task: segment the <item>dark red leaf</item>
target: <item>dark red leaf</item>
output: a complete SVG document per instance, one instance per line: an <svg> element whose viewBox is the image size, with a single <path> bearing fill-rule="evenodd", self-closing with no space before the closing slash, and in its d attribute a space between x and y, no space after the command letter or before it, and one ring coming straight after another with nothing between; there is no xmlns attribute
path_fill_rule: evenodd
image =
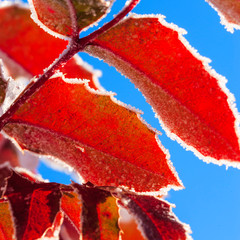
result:
<svg viewBox="0 0 240 240"><path fill-rule="evenodd" d="M16 232L16 239L22 240L37 239L41 237L47 230L53 226L56 217L60 209L60 203L61 193L59 189L55 188L55 184L47 184L35 183L29 180L13 171L11 177L7 179L7 187L5 195L9 201L14 219L15 228ZM2 167L1 172L6 170Z"/></svg>
<svg viewBox="0 0 240 240"><path fill-rule="evenodd" d="M116 200L109 192L92 187L76 185L75 183L74 187L76 187L82 199L82 240L118 240L119 238L118 215L118 208L116 204Z"/></svg>
<svg viewBox="0 0 240 240"><path fill-rule="evenodd" d="M235 128L238 126L236 119L237 114L232 101L232 98L228 96L228 92L224 85L222 78L209 68L205 60L192 50L189 45L175 26L166 23L162 18L150 17L133 16L126 19L119 24L100 36L85 49L86 52L103 59L111 65L115 66L118 70L131 79L134 83L142 92L157 114L164 127L172 138L176 138L182 143L187 144L188 148L192 150L197 150L196 154L207 161L216 159L221 160L229 160L231 165L236 165L240 160L239 138ZM220 161L219 164L227 162Z"/></svg>
<svg viewBox="0 0 240 240"><path fill-rule="evenodd" d="M157 191L164 187L169 187L171 186L180 187L181 185L164 151L156 139L156 134L140 121L136 113L122 106L115 103L110 96L91 92L82 84L71 84L66 82L59 78L48 79L46 84L25 104L23 105L6 126L4 130L18 142L23 149L27 149L37 153L50 155L55 157L64 161L78 171L86 181L90 181L98 186L125 186L140 191Z"/></svg>
<svg viewBox="0 0 240 240"><path fill-rule="evenodd" d="M126 208L129 212L131 214L135 217L140 227L145 238L149 240L187 240L192 238L188 234L191 232L188 226L180 222L172 212L171 205L164 201L151 196L135 195L129 194L123 195L125 194L121 195L120 204Z"/></svg>

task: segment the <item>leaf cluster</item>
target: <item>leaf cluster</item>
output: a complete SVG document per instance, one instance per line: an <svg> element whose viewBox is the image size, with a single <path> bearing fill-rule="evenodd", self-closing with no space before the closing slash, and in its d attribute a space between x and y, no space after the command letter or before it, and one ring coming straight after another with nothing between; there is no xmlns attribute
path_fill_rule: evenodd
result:
<svg viewBox="0 0 240 240"><path fill-rule="evenodd" d="M4 133L1 137L0 162L0 239L12 239L25 240L49 238L99 240L124 238L124 233L120 230L118 209L121 206L134 216L145 239L155 240L160 239L190 239L190 227L180 222L172 212L171 207L163 198L169 189L182 189L183 185L170 161L168 151L163 147L158 138L158 133L142 120L139 112L116 100L113 94L105 91L101 86L94 71L86 66L76 53L83 52L102 59L130 79L141 92L152 107L167 134L192 151L204 161L238 167L240 159L238 114L231 95L225 86L224 79L210 68L205 58L196 53L183 36L183 31L176 26L168 23L160 16L126 15L135 7L139 0L128 1L123 9L109 22L85 37L80 37L82 30L97 22L107 14L113 1L103 0L80 1L70 0L30 0L31 10L21 4L2 2L0 6L0 58L2 59L0 71L0 98L3 114L0 118L0 126ZM16 143L20 148L42 156L46 155L62 161L73 168L82 178L86 184L73 183L69 185L46 182L35 175L19 168L11 169L22 165L17 157L17 150L12 142ZM230 30L239 26L239 4L235 1L218 1L210 0L210 4L214 5L221 13ZM20 94L16 93L23 85L27 85Z"/></svg>

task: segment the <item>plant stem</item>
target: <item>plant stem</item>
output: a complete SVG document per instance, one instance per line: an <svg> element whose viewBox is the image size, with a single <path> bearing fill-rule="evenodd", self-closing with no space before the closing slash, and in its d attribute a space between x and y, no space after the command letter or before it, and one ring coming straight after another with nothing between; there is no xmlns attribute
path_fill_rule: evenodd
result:
<svg viewBox="0 0 240 240"><path fill-rule="evenodd" d="M72 29L73 33L72 31L72 38L77 38L78 40L79 36L79 35L77 23L77 17L76 13L72 0L65 0L68 6L71 19Z"/></svg>
<svg viewBox="0 0 240 240"><path fill-rule="evenodd" d="M9 120L13 115L19 108L20 106L26 102L28 98L34 94L46 81L50 78L61 65L62 64L66 62L72 58L78 50L76 44L76 40L72 40L69 45L69 46L63 53L48 69L48 70L41 75L39 77L35 82L31 82L27 87L8 109L0 118L0 131L7 124Z"/></svg>
<svg viewBox="0 0 240 240"><path fill-rule="evenodd" d="M106 24L86 37L79 39L78 34L74 31L73 35L68 47L58 59L51 64L46 72L45 72L36 79L36 81L30 83L27 87L8 109L0 118L0 131L7 124L9 120L20 107L50 78L61 65L65 63L69 60L78 52L83 50L86 46L88 44L101 34L103 33L115 25L127 15L137 4L141 0L131 0L125 7L125 8L116 15L116 17ZM70 8L71 13L73 13L73 8L71 0L66 0ZM76 25L76 21L74 21L73 26L75 29Z"/></svg>
<svg viewBox="0 0 240 240"><path fill-rule="evenodd" d="M109 22L104 25L99 29L93 32L87 36L79 39L78 41L79 47L79 49L83 50L85 46L92 42L92 41L100 35L108 30L118 23L140 2L140 0L131 0L125 7L122 11L121 11Z"/></svg>

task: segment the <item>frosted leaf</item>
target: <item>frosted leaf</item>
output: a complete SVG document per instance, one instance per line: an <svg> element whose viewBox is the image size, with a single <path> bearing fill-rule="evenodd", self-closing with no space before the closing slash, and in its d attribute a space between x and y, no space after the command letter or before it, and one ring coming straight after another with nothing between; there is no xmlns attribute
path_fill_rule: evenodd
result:
<svg viewBox="0 0 240 240"><path fill-rule="evenodd" d="M218 74L210 68L208 59L199 55L195 49L193 49L183 36L184 31L173 24L167 23L162 16L132 15L97 38L88 46L84 50L94 56L98 57L114 67L132 81L135 85L143 94L148 102L153 108L163 127L171 138L175 139L192 151L198 156L208 162L209 161L220 164L227 164L230 166L239 167L240 156L239 139L239 116L234 102L234 98L225 85L226 79ZM140 50L144 48L144 52Z"/></svg>
<svg viewBox="0 0 240 240"><path fill-rule="evenodd" d="M45 30L51 34L55 36L61 37L61 35L67 36L71 36L74 32L78 32L92 24L103 17L108 11L110 6L113 2L113 0L76 0L71 1L67 0L63 1L49 0L51 1L41 0L30 0L31 7L33 20L38 24Z"/></svg>
<svg viewBox="0 0 240 240"><path fill-rule="evenodd" d="M229 32L233 33L234 29L240 30L240 5L239 0L206 0L217 12L221 19L221 22Z"/></svg>

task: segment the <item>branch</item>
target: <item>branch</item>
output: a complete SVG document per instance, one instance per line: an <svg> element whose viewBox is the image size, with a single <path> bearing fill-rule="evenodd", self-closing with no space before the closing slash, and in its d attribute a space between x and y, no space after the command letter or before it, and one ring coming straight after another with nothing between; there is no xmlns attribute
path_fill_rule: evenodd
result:
<svg viewBox="0 0 240 240"><path fill-rule="evenodd" d="M79 38L79 34L77 21L77 17L76 13L72 0L65 0L68 6L71 19L72 31L73 31L71 37L73 39L77 39Z"/></svg>
<svg viewBox="0 0 240 240"><path fill-rule="evenodd" d="M114 26L118 23L140 2L140 0L130 0L126 5L111 21L107 23L97 30L93 32L87 36L79 39L78 41L78 45L79 51L82 51L85 47L87 45L100 35L108 30Z"/></svg>
<svg viewBox="0 0 240 240"><path fill-rule="evenodd" d="M17 99L12 104L9 108L0 118L0 131L7 124L9 120L22 104L24 104L28 98L32 96L44 83L50 78L61 65L71 59L76 53L78 51L76 45L76 41L75 43L73 39L69 44L68 48L61 54L59 58L54 61L50 66L47 71L46 71L41 75L38 78L34 83L34 81L30 83Z"/></svg>

